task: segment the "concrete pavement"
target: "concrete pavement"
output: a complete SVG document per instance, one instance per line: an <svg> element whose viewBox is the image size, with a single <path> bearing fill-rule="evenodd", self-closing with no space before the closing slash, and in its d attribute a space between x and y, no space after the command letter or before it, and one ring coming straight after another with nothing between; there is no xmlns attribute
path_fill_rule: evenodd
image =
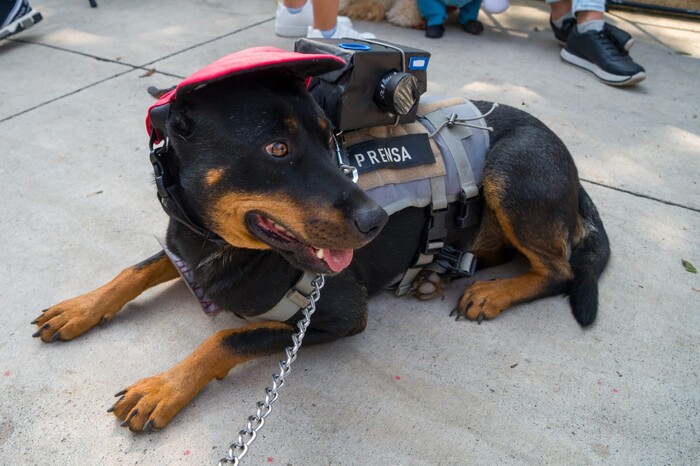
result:
<svg viewBox="0 0 700 466"><path fill-rule="evenodd" d="M338 465L491 464L697 464L700 460L700 275L687 272L680 263L685 258L700 268L700 85L700 22L615 11L608 19L637 37L632 56L647 69L648 79L632 89L613 89L560 62L543 2L519 0L502 16L481 16L487 30L477 38L450 27L442 40L427 40L420 31L373 23L357 23L357 27L390 41L430 49L429 93L498 101L527 110L552 127L571 149L585 187L597 205L611 241L613 257L600 283L600 312L595 326L581 331L562 296L519 306L480 326L447 317L467 279L452 285L443 301L421 302L382 294L371 301L369 325L365 333L331 344L303 349L273 411L245 464ZM250 46L271 45L292 50L293 41L273 35L274 3L246 0L99 1L99 9L89 9L87 1L36 0L32 4L44 14L44 22L0 45L0 330L0 465L59 464L216 464L260 398L281 355L270 356L234 369L226 379L212 383L161 432L136 435L122 428L107 411L114 393L137 380L172 367L215 330L243 324L234 316L205 317L181 282L161 285L134 301L110 323L71 342L46 345L31 337L30 321L45 307L100 286L122 269L154 253L167 221L155 197L143 120L152 101L146 86L166 87L221 56ZM482 271L479 279L513 274L523 263Z"/></svg>

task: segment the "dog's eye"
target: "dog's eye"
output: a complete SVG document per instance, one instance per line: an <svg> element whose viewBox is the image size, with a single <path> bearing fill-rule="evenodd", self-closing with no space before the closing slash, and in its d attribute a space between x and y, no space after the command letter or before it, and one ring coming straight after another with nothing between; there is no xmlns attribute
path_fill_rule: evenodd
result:
<svg viewBox="0 0 700 466"><path fill-rule="evenodd" d="M288 149L287 145L282 142L274 142L267 145L265 149L267 153L276 157L283 157L288 154Z"/></svg>

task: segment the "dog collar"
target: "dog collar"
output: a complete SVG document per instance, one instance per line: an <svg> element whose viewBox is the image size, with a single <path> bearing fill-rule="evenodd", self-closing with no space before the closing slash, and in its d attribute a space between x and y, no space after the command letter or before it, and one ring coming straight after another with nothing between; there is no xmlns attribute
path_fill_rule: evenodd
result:
<svg viewBox="0 0 700 466"><path fill-rule="evenodd" d="M163 209L172 219L182 224L195 233L215 243L224 245L228 243L217 235L198 224L189 216L184 208L178 193L179 177L171 168L169 162L169 145L167 127L171 103L184 94L194 92L212 83L232 79L244 78L246 74L257 72L282 73L305 81L311 77L341 68L346 65L342 59L331 55L321 54L308 54L286 51L272 47L255 47L225 56L182 80L176 87L165 94L147 110L146 127L149 137L150 160L154 170L158 198Z"/></svg>

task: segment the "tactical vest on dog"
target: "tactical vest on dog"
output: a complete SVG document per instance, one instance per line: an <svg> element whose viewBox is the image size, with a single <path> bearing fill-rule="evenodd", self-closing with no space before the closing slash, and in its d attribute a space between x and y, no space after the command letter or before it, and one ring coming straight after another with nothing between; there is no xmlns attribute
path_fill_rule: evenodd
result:
<svg viewBox="0 0 700 466"><path fill-rule="evenodd" d="M477 197L480 190L486 152L489 146L489 136L481 113L470 101L458 98L429 101L419 105L417 122L408 124L370 128L345 134L346 150L350 158L350 163L357 168L360 174L358 183L389 215L408 207L425 207L431 204L435 210L446 208L448 203ZM482 127L477 129L457 124L448 126L452 115L457 115L458 121L467 120L472 121L472 127Z"/></svg>
<svg viewBox="0 0 700 466"><path fill-rule="evenodd" d="M401 278L397 286L397 295L405 294L419 271L433 260L443 261L439 269L471 274L475 266L474 257L449 248L444 242L448 229L476 226L481 220L481 200L480 191L486 154L489 146L489 134L482 114L470 101L459 98L421 100L416 123L370 128L345 134L345 140L351 164L360 172L358 184L390 215L408 207L430 208L430 216L424 240L414 265Z"/></svg>

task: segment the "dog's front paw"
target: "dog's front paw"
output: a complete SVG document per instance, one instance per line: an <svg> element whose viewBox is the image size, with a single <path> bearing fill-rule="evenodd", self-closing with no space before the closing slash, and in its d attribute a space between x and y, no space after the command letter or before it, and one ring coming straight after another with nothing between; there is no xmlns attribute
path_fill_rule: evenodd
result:
<svg viewBox="0 0 700 466"><path fill-rule="evenodd" d="M121 427L127 427L133 431L155 431L164 428L174 417L190 400L196 393L188 390L186 381L171 376L166 372L155 376L143 379L116 394L120 398L108 411L113 413L118 419L122 420Z"/></svg>
<svg viewBox="0 0 700 466"><path fill-rule="evenodd" d="M459 302L458 307L452 311L451 316L456 315L456 320L466 317L471 320L477 320L480 324L483 319L493 319L509 306L507 300L503 298L503 293L500 289L498 280L485 282L478 281L469 286L465 291Z"/></svg>
<svg viewBox="0 0 700 466"><path fill-rule="evenodd" d="M102 303L99 296L95 296L95 291L62 302L43 311L41 315L31 322L39 327L38 331L31 336L40 337L42 341L47 342L62 340L70 340L84 333L95 326L111 319L117 311Z"/></svg>

